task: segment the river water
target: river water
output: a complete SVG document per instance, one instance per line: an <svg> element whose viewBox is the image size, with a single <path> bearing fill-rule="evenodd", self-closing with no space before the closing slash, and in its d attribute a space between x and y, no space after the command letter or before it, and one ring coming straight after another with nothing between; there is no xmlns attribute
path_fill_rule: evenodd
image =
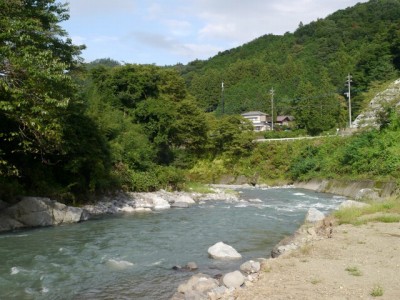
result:
<svg viewBox="0 0 400 300"><path fill-rule="evenodd" d="M239 189L242 200L258 199L262 202L247 202L233 203L210 201L184 209L173 209L147 214L129 214L102 218L78 224L22 231L0 235L0 299L169 299L180 283L188 279L194 273L171 270L174 265L183 265L193 260L199 267L198 272L214 275L237 269L244 261L260 257L268 258L273 247L285 236L292 234L303 222L307 210L312 207L327 213L335 208L345 199L341 197L299 189L280 188L278 189ZM220 240L231 245L244 257L240 260L225 262L209 259L207 252L208 248Z"/></svg>

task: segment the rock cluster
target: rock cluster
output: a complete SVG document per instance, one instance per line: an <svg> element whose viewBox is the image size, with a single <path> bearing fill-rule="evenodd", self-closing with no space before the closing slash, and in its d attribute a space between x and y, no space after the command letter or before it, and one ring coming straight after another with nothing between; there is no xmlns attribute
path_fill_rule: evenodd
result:
<svg viewBox="0 0 400 300"><path fill-rule="evenodd" d="M186 208L201 201L212 200L239 201L237 195L226 193L220 190L215 190L215 193L207 194L176 192L169 192L162 190L151 193L132 193L134 192L122 193L122 192L112 196L104 197L94 205L87 205L83 207L93 215L99 215L120 213L143 212L148 212L172 208Z"/></svg>
<svg viewBox="0 0 400 300"><path fill-rule="evenodd" d="M93 216L121 213L126 213L149 212L173 208L186 208L200 201L213 200L222 200L230 202L235 202L239 201L238 196L220 189L214 189L215 193L207 194L159 191L152 193L127 193L121 192L111 196L104 196L94 204L81 207L76 207L68 206L48 198L32 197L23 197L20 202L12 206L0 200L0 231L7 231L24 228L46 226L51 226L70 223L74 223L86 220Z"/></svg>
<svg viewBox="0 0 400 300"><path fill-rule="evenodd" d="M321 212L314 208L310 208L307 213L305 220L304 225L299 228L293 235L288 237L284 239L280 242L272 249L271 253L271 257L275 258L285 253L288 253L292 251L297 249L306 243L314 240L322 238L331 237L333 232L333 220L331 217L327 217Z"/></svg>
<svg viewBox="0 0 400 300"><path fill-rule="evenodd" d="M240 266L240 270L229 272L223 275L213 277L201 273L194 275L186 282L181 284L178 288L172 299L174 300L201 299L225 299L233 294L235 290L239 289L242 287L250 285L259 278L261 267L260 261L255 261L251 260L245 262ZM219 242L209 248L208 252L211 258L218 259L227 259L240 258L241 256L232 246ZM211 251L213 255L210 254Z"/></svg>
<svg viewBox="0 0 400 300"><path fill-rule="evenodd" d="M88 212L81 208L68 206L47 198L33 197L24 197L21 201L14 205L3 209L0 214L0 231L5 231L29 227L50 226L63 224L74 223L86 220L89 218Z"/></svg>
<svg viewBox="0 0 400 300"><path fill-rule="evenodd" d="M357 117L353 123L353 127L357 128L370 126L376 128L380 126L379 121L378 115L385 110L383 108L388 106L395 107L399 107L400 102L399 101L398 96L400 92L400 78L391 84L388 88L375 96L371 101L367 109Z"/></svg>

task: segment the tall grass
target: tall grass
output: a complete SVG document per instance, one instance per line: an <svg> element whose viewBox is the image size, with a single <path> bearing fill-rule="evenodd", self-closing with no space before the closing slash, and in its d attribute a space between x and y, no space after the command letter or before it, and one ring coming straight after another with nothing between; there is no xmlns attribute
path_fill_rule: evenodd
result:
<svg viewBox="0 0 400 300"><path fill-rule="evenodd" d="M361 208L352 207L341 209L335 212L334 215L338 221L339 224L347 224L360 225L372 221L390 223L400 222L400 197L392 197L385 201L381 202L371 202L368 206Z"/></svg>

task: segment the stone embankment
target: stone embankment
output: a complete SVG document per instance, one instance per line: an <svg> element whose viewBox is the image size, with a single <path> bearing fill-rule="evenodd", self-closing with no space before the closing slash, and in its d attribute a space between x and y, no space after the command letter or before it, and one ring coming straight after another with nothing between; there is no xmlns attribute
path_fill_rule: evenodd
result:
<svg viewBox="0 0 400 300"><path fill-rule="evenodd" d="M370 180L345 181L343 180L311 180L307 182L297 182L293 185L298 188L302 188L316 191L321 192L334 194L344 196L351 198L355 200L367 200L378 201L389 197L397 193L398 188L395 182L382 182Z"/></svg>
<svg viewBox="0 0 400 300"><path fill-rule="evenodd" d="M388 88L381 92L376 95L371 101L366 109L355 119L353 123L353 127L358 128L369 127L378 128L380 124L379 123L379 115L385 112L385 107L398 107L400 104L399 100L400 88L400 79L394 80L394 82L390 84Z"/></svg>
<svg viewBox="0 0 400 300"><path fill-rule="evenodd" d="M159 191L152 193L125 193L121 192L111 196L104 196L96 203L79 207L68 206L48 198L36 197L23 197L17 204L10 206L6 203L0 200L0 232L26 228L49 226L74 223L85 221L93 217L110 214L149 212L166 209L175 208L186 208L196 203L209 200L221 200L233 202L238 202L239 199L235 193L228 193L223 189L213 188L214 193L205 194L195 193Z"/></svg>

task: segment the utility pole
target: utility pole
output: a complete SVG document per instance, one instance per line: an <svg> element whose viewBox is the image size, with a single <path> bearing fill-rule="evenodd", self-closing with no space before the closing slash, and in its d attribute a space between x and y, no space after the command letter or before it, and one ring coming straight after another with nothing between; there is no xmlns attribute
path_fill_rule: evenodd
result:
<svg viewBox="0 0 400 300"><path fill-rule="evenodd" d="M274 128L274 94L275 92L273 88L272 87L270 91L271 99L271 129L273 132Z"/></svg>
<svg viewBox="0 0 400 300"><path fill-rule="evenodd" d="M351 104L351 87L352 77L349 73L347 77L347 81L346 85L348 86L348 92L344 93L347 95L349 104L348 102L349 119L349 128L352 128L352 121Z"/></svg>
<svg viewBox="0 0 400 300"><path fill-rule="evenodd" d="M221 87L221 98L222 98L221 102L222 106L222 116L224 113L224 83L222 80Z"/></svg>

